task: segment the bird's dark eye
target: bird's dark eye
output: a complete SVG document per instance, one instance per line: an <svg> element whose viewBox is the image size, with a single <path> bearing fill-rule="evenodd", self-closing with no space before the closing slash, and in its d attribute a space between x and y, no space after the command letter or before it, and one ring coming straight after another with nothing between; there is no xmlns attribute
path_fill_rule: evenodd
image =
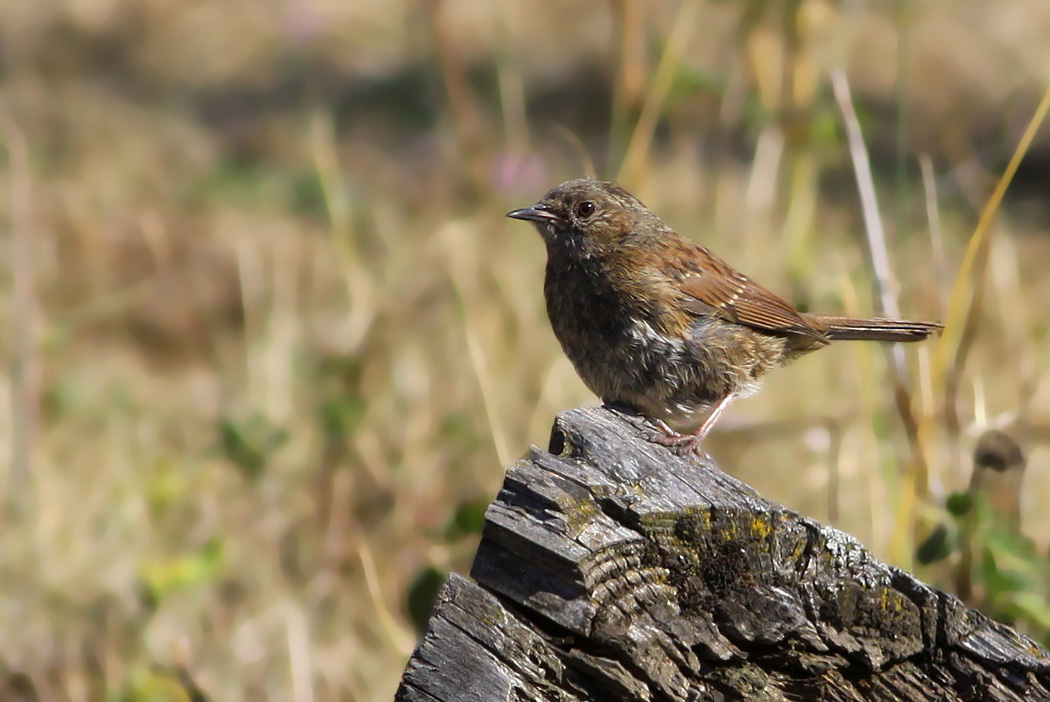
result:
<svg viewBox="0 0 1050 702"><path fill-rule="evenodd" d="M595 204L590 201L585 201L578 204L576 208L576 213L579 217L584 218L590 217L595 212L596 208Z"/></svg>

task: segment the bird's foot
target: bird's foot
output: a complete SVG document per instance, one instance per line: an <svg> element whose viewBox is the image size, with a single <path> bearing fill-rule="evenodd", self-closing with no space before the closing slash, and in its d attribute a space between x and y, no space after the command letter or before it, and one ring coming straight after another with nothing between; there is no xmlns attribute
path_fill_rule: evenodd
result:
<svg viewBox="0 0 1050 702"><path fill-rule="evenodd" d="M710 431L718 417L734 397L729 395L718 403L703 424L694 432L682 433L673 429L663 420L646 416L630 406L615 402L606 402L604 406L609 409L622 414L624 418L642 429L649 429L644 438L650 442L669 448L678 455L687 455L693 453L701 453L699 446Z"/></svg>
<svg viewBox="0 0 1050 702"><path fill-rule="evenodd" d="M651 419L650 423L657 428L658 433L646 438L653 443L670 448L675 453L679 455L685 455L696 452L703 437L701 433L681 433L674 430L663 421L658 419Z"/></svg>
<svg viewBox="0 0 1050 702"><path fill-rule="evenodd" d="M672 435L660 433L647 438L653 443L669 448L678 455L687 455L698 451L699 445L699 437L693 434L682 434L676 433Z"/></svg>

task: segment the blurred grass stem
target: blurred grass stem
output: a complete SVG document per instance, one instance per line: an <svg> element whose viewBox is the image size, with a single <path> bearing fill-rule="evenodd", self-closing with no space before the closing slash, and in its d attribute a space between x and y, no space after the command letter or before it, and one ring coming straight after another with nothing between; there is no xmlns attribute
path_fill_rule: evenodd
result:
<svg viewBox="0 0 1050 702"><path fill-rule="evenodd" d="M878 310L882 316L899 319L900 314L896 296L898 286L890 268L889 257L867 150L852 101L848 81L842 69L831 72L832 87L842 115L861 202L869 259L872 269ZM886 344L885 350L895 402L911 446L912 466L904 477L904 489L900 491L901 502L899 503L889 550L896 562L903 563L912 550L904 546L913 521L915 501L928 495L928 469L923 438L920 434L910 394L905 384L907 376L904 348L899 344Z"/></svg>
<svg viewBox="0 0 1050 702"><path fill-rule="evenodd" d="M642 107L638 122L633 131L624 160L617 179L628 187L637 186L644 173L649 151L659 118L685 50L696 27L699 4L698 0L683 0Z"/></svg>
<svg viewBox="0 0 1050 702"><path fill-rule="evenodd" d="M925 204L931 244L933 269L936 285L936 290L942 305L946 303L944 293L947 283L947 269L936 182L932 161L929 156L924 154L919 160L924 188Z"/></svg>
<svg viewBox="0 0 1050 702"><path fill-rule="evenodd" d="M375 609L375 613L381 627L390 644L395 647L402 656L406 657L411 654L414 647L413 637L397 623L383 599L383 592L377 572L371 550L359 529L356 535L355 544L365 578L369 596Z"/></svg>
<svg viewBox="0 0 1050 702"><path fill-rule="evenodd" d="M506 144L512 153L521 155L526 150L529 140L523 82L520 66L520 62L513 52L516 46L514 28L519 25L511 15L518 7L509 3L499 3L500 32L504 40L496 45L496 61L501 108Z"/></svg>
<svg viewBox="0 0 1050 702"><path fill-rule="evenodd" d="M13 289L13 343L11 365L11 399L13 423L11 441L11 471L7 488L8 509L10 514L17 515L26 512L31 503L31 491L27 490L32 471L32 449L36 434L39 369L33 320L35 307L30 249L31 209L31 192L28 142L24 133L15 125L9 122L4 128L11 182L10 196L11 218L11 274Z"/></svg>
<svg viewBox="0 0 1050 702"><path fill-rule="evenodd" d="M314 702L313 675L310 652L310 640L306 618L300 608L299 604L287 598L283 603L283 609L286 631L292 694L295 702Z"/></svg>
<svg viewBox="0 0 1050 702"><path fill-rule="evenodd" d="M985 204L960 266L949 301L944 333L938 346L932 370L934 387L944 386L946 412L950 429L957 435L961 426L956 413L956 397L959 380L979 322L985 286L992 222L1005 193L1021 162L1030 147L1050 108L1050 86L1049 84L992 194ZM952 364L949 368L949 356L953 356Z"/></svg>
<svg viewBox="0 0 1050 702"><path fill-rule="evenodd" d="M458 137L472 180L472 185L480 192L488 191L488 173L482 158L482 119L474 97L467 70L455 39L455 31L449 29L442 12L446 3L442 0L428 0L423 4L428 13L433 40L441 73L457 129Z"/></svg>
<svg viewBox="0 0 1050 702"><path fill-rule="evenodd" d="M452 284L457 310L463 325L464 335L470 360L479 388L495 452L501 465L509 465L511 459L505 431L497 413L494 386L490 377L482 345L478 338L476 329L471 319L476 318L469 312L467 300L470 287L465 284L462 273L457 265L455 253L450 250L448 269Z"/></svg>
<svg viewBox="0 0 1050 702"><path fill-rule="evenodd" d="M609 143L607 158L607 164L622 163L628 134L635 123L634 118L641 103L647 74L645 57L644 26L640 0L616 0L612 3L617 28L616 32L618 40L618 70L612 99Z"/></svg>
<svg viewBox="0 0 1050 702"><path fill-rule="evenodd" d="M867 246L874 279L877 307L881 315L895 319L901 317L897 297L898 284L892 272L867 150L853 104L847 79L843 70L834 70L831 75L833 90L843 116L849 149L854 166L864 221ZM917 438L917 428L910 396L905 387L906 365L904 350L900 344L886 345L886 353L897 406L914 449L920 452L916 457L925 468ZM916 485L920 490L924 490L925 480Z"/></svg>
<svg viewBox="0 0 1050 702"><path fill-rule="evenodd" d="M896 216L895 220L898 240L903 240L906 236L908 224L907 215L909 211L910 192L907 167L909 112L909 91L907 65L909 30L911 18L911 0L899 0L896 17L897 35L895 98L897 116L896 133L896 179L897 183L896 204Z"/></svg>
<svg viewBox="0 0 1050 702"><path fill-rule="evenodd" d="M348 350L353 350L363 341L372 325L376 313L373 283L368 271L363 264L353 231L350 204L339 165L331 116L323 112L316 112L310 122L310 141L311 153L321 188L334 239L336 252L341 261L343 277L350 303L348 317L346 321Z"/></svg>

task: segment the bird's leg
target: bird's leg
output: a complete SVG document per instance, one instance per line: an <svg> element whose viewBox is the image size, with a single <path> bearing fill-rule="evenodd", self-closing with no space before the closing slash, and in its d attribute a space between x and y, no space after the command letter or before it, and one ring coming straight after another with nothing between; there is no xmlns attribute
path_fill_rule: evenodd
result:
<svg viewBox="0 0 1050 702"><path fill-rule="evenodd" d="M701 442L711 430L719 418L738 396L736 392L731 392L722 398L712 409L700 427L693 434L696 438L697 443Z"/></svg>
<svg viewBox="0 0 1050 702"><path fill-rule="evenodd" d="M663 433L659 436L655 437L654 442L672 448L689 450L695 448L704 440L719 418L737 397L737 393L729 393L718 401L699 428L693 432L683 434L675 431L664 422L658 419L649 420Z"/></svg>

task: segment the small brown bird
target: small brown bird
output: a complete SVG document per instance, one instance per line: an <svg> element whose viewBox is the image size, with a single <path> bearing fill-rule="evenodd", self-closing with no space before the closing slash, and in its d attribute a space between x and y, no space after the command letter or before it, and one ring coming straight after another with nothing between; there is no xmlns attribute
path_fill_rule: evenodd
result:
<svg viewBox="0 0 1050 702"><path fill-rule="evenodd" d="M837 340L920 341L943 327L938 323L851 318L798 312L793 306L728 265L702 245L672 230L628 192L613 183L581 178L554 187L534 206L509 212L506 216L533 222L544 240L548 255L544 289L548 315L557 339L586 385L605 402L626 407L647 417L660 431L659 444L691 448L701 441L734 399L756 393L763 374Z"/></svg>

